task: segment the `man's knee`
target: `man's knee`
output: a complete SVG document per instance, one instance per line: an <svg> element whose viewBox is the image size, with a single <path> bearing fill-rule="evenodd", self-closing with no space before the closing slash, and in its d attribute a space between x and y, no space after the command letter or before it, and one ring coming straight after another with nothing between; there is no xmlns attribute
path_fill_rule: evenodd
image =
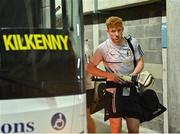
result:
<svg viewBox="0 0 180 134"><path fill-rule="evenodd" d="M121 123L122 121L121 120L123 119L119 118L110 118L109 121L110 121L111 133L120 133L121 131Z"/></svg>
<svg viewBox="0 0 180 134"><path fill-rule="evenodd" d="M139 133L139 127L129 127L128 129L128 133Z"/></svg>
<svg viewBox="0 0 180 134"><path fill-rule="evenodd" d="M139 120L133 118L130 118L126 119L126 121L129 134L130 133L138 133L139 131L139 127L140 123L139 125Z"/></svg>

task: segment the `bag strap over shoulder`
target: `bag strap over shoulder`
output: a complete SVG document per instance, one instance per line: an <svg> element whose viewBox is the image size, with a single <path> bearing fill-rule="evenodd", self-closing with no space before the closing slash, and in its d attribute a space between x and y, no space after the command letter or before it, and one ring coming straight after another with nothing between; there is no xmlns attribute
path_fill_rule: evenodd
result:
<svg viewBox="0 0 180 134"><path fill-rule="evenodd" d="M130 35L125 37L124 37L128 43L129 46L133 54L134 59L133 63L134 61L134 67L136 67L136 63L135 54L133 46L131 42L132 37Z"/></svg>

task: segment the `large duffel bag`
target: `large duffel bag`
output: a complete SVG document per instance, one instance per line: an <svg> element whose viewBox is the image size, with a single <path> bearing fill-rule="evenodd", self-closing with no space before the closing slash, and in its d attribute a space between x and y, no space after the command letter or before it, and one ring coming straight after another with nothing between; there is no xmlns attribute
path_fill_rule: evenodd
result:
<svg viewBox="0 0 180 134"><path fill-rule="evenodd" d="M143 114L141 119L140 120L141 123L147 121L149 121L155 118L167 110L166 107L165 107L160 103L157 95L155 91L151 89L146 89L141 95L141 103L143 111Z"/></svg>

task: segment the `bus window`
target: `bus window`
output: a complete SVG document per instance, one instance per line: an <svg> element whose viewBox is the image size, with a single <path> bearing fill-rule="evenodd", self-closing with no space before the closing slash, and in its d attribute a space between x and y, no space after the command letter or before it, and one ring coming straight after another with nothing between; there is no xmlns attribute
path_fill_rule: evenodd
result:
<svg viewBox="0 0 180 134"><path fill-rule="evenodd" d="M56 20L56 27L58 28L62 28L62 5L61 0L56 0L55 4L55 8Z"/></svg>
<svg viewBox="0 0 180 134"><path fill-rule="evenodd" d="M68 95L84 93L83 86L83 64L82 60L83 54L83 47L81 43L83 39L80 26L81 24L81 15L78 8L79 2L68 0L0 0L0 42L2 42L0 49L0 99L28 98L37 97L44 97Z"/></svg>
<svg viewBox="0 0 180 134"><path fill-rule="evenodd" d="M56 133L86 133L86 94L84 90L84 85L83 78L84 74L83 65L83 40L82 7L82 0L0 0L0 83L0 133L6 134L21 133L45 133L49 134Z"/></svg>

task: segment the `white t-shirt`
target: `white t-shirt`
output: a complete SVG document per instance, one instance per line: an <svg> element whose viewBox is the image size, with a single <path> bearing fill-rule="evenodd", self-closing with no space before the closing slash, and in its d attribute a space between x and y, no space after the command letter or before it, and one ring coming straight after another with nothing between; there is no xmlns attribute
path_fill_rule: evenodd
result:
<svg viewBox="0 0 180 134"><path fill-rule="evenodd" d="M96 63L93 63L96 65L100 62L95 60L97 59L98 60L102 60L106 71L119 74L127 75L132 73L134 69L134 57L130 47L127 41L123 44L120 46L114 44L110 38L100 44L96 50L95 54L95 58L94 58ZM143 55L143 53L136 39L135 38L131 38L131 42L133 46L136 60L140 59Z"/></svg>
<svg viewBox="0 0 180 134"><path fill-rule="evenodd" d="M95 88L94 87L94 83L91 79L92 75L88 73L87 72L86 70L85 75L86 75L85 78L85 84L86 90L91 89ZM91 56L93 55L93 52L89 49L88 44L85 44L85 64L88 64Z"/></svg>

